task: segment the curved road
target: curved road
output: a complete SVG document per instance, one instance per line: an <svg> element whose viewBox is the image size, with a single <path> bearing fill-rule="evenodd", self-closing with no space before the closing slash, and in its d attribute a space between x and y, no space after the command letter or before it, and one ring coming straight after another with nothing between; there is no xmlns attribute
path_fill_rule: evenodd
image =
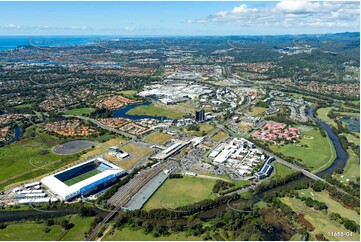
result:
<svg viewBox="0 0 361 242"><path fill-rule="evenodd" d="M69 118L76 118L89 121L95 124L100 127L100 128L105 129L112 132L117 133L124 136L129 138L134 139L137 137L135 136L122 131L107 126L92 118L83 116L73 115L63 115L64 117Z"/></svg>

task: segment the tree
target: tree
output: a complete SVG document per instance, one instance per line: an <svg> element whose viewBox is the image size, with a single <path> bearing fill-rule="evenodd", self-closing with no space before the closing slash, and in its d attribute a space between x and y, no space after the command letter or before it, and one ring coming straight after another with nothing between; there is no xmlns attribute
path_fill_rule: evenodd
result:
<svg viewBox="0 0 361 242"><path fill-rule="evenodd" d="M316 192L320 192L326 188L326 184L322 181L321 180L317 180L312 186L312 189L316 191Z"/></svg>
<svg viewBox="0 0 361 242"><path fill-rule="evenodd" d="M354 232L358 231L359 227L353 220L348 220L344 222L344 226L345 228Z"/></svg>

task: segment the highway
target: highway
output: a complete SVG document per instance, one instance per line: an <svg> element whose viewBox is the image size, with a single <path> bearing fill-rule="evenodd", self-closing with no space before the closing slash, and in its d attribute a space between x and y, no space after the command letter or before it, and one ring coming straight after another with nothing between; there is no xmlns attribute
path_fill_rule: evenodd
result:
<svg viewBox="0 0 361 242"><path fill-rule="evenodd" d="M94 119L88 117L75 115L63 115L64 117L69 118L76 118L89 121L95 124L99 127L103 129L105 129L112 132L122 135L129 138L134 139L136 138L136 136L129 134L125 132L121 131L120 130L109 127L101 123Z"/></svg>

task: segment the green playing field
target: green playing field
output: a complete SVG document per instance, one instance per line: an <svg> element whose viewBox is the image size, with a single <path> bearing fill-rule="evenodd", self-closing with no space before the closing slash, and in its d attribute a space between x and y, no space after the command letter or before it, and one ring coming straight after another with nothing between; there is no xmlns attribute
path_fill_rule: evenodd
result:
<svg viewBox="0 0 361 242"><path fill-rule="evenodd" d="M101 173L102 172L96 169L94 169L90 171L82 174L78 176L77 176L63 182L66 184L66 185L71 186L79 182L84 180L97 174Z"/></svg>

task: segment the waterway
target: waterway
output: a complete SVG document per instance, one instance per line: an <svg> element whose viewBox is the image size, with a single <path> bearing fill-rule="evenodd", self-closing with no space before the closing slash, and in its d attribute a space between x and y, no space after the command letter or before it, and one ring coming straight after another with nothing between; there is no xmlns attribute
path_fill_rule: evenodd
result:
<svg viewBox="0 0 361 242"><path fill-rule="evenodd" d="M6 143L10 144L18 140L22 135L22 126L18 126L15 128L15 132L13 133L15 133L13 138L9 141Z"/></svg>
<svg viewBox="0 0 361 242"><path fill-rule="evenodd" d="M331 166L315 175L322 177L327 174L329 174L340 168L344 168L348 159L349 155L348 154L342 146L340 141L338 137L332 130L331 126L315 117L314 114L315 108L313 107L308 109L308 114L311 119L319 124L327 133L335 149L336 153L336 157Z"/></svg>
<svg viewBox="0 0 361 242"><path fill-rule="evenodd" d="M152 119L163 120L167 118L164 116L159 116L141 115L131 115L127 114L128 111L138 106L148 106L153 102L148 101L147 102L141 103L132 104L128 105L123 108L116 110L113 116L114 118L119 117L128 118L126 119L134 120L138 120L148 118Z"/></svg>

